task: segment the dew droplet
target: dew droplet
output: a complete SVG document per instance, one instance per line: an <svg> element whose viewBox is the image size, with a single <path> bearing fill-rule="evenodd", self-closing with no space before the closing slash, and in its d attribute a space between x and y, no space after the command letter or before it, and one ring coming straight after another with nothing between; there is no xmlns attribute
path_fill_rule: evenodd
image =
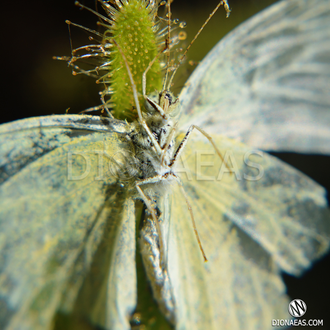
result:
<svg viewBox="0 0 330 330"><path fill-rule="evenodd" d="M185 40L187 36L187 33L183 31L181 31L178 35L178 39L181 40Z"/></svg>

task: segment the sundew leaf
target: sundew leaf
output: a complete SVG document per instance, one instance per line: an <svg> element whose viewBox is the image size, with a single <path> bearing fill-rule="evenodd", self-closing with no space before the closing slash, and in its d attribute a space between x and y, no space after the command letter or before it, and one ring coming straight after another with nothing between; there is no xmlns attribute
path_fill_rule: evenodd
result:
<svg viewBox="0 0 330 330"><path fill-rule="evenodd" d="M152 5L144 0L123 2L122 6L114 9L111 6L113 14L111 18L112 24L107 26L107 30L103 34L102 44L113 44L113 39L120 44L121 48L129 62L130 67L137 84L138 91L142 94L142 74L147 68L149 64L156 56L159 50L157 35L157 28L156 15L158 6L157 2ZM112 46L108 57L100 68L104 67L106 73L100 77L100 81L108 85L108 92L111 97L110 103L116 118L124 119L126 117L132 117L128 110L132 111L134 105L133 94L128 75L121 55L117 48ZM162 79L160 64L160 58L151 67L147 75L148 83L148 94L153 91L161 89Z"/></svg>
<svg viewBox="0 0 330 330"><path fill-rule="evenodd" d="M170 37L167 43L166 39L167 35L165 27L166 20L158 16L158 10L160 6L160 1L139 0L118 2L114 1L107 2L100 0L98 2L104 11L104 15L76 1L76 5L93 13L98 17L102 31L96 31L67 20L69 26L77 27L88 32L90 44L71 49L71 56L54 57L54 59L65 60L72 69L73 75L83 74L97 79L96 82L104 87L100 92L101 105L93 108L93 110L102 109L107 111L108 115L119 119L131 121L137 119L136 106L134 102L132 86L124 63L127 62L139 95L140 107L144 102L144 92L148 95L162 88L162 81L164 73L163 53L167 46L173 48L178 42L178 36ZM144 78L148 82L143 91ZM146 71L146 78L142 77ZM170 31L174 29L169 25Z"/></svg>

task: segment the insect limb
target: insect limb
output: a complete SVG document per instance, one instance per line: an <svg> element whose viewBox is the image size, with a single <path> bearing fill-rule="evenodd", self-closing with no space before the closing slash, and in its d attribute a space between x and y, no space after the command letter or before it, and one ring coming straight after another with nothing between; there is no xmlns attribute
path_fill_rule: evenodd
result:
<svg viewBox="0 0 330 330"><path fill-rule="evenodd" d="M164 119L168 119L163 109L157 104L148 98L146 94L146 76L148 72L154 63L160 55L170 48L170 33L171 29L170 24L170 18L171 14L170 7L170 2L167 3L168 13L168 27L167 25L168 34L167 38L165 40L165 45L162 51L158 52L158 53L155 57L149 64L142 76L142 90L144 99L148 101L160 114ZM170 52L167 52L167 68L163 86L163 92L165 89L166 82L168 78L168 71L170 60Z"/></svg>
<svg viewBox="0 0 330 330"><path fill-rule="evenodd" d="M163 53L167 48L167 46L165 46L163 50L156 55L153 59L148 65L148 66L144 72L142 76L142 88L143 96L146 100L147 97L146 92L146 76L148 72L151 68L162 52Z"/></svg>
<svg viewBox="0 0 330 330"><path fill-rule="evenodd" d="M167 138L166 142L163 148L163 154L161 160L161 165L164 166L165 155L166 155L171 142L174 137L178 123L177 121L174 126L171 129L171 131Z"/></svg>
<svg viewBox="0 0 330 330"><path fill-rule="evenodd" d="M168 18L167 33L167 37L165 40L165 48L168 49L169 49L170 45L170 35L171 27L170 29L171 15L171 9L170 7L171 1L168 1L166 5L167 5L167 9L168 13L167 14ZM164 82L163 86L163 90L167 89L168 90L170 88L166 88L166 83L168 79L169 70L170 60L170 52L167 52L167 67Z"/></svg>
<svg viewBox="0 0 330 330"><path fill-rule="evenodd" d="M160 113L159 114L163 117L163 119L167 120L168 119L166 114L160 105L159 105L152 100L148 97L146 96L145 98L148 103L156 110Z"/></svg>
<svg viewBox="0 0 330 330"><path fill-rule="evenodd" d="M138 98L136 85L133 78L132 74L125 56L121 48L117 42L113 39L113 42L117 47L122 56L129 76L132 88L137 111L139 119L140 124L143 126L147 133L159 157L160 156L161 156L163 151L162 150L158 142L155 137L150 130L150 129L142 116L142 114Z"/></svg>
<svg viewBox="0 0 330 330"><path fill-rule="evenodd" d="M202 253L204 260L204 262L207 262L208 260L206 256L200 240L195 221L192 208L185 191L182 183L179 178L175 176L176 180L185 199L191 219L193 227L194 232L200 249Z"/></svg>
<svg viewBox="0 0 330 330"><path fill-rule="evenodd" d="M209 21L213 16L221 5L225 5L224 6L226 13L226 17L228 17L230 12L229 6L227 2L227 0L222 0L212 12L201 27L191 42L188 46L183 54L173 73L168 84L167 89L169 89L172 83L174 77L180 65L181 64L190 48L202 31Z"/></svg>
<svg viewBox="0 0 330 330"><path fill-rule="evenodd" d="M153 60L149 63L147 68L146 69L143 73L142 78L142 90L143 96L146 101L153 106L155 110L157 110L164 119L167 119L167 116L163 109L156 103L151 100L146 94L146 76L148 72L151 68L160 55L160 54L164 52L168 47L169 46L165 45L164 49L155 56Z"/></svg>
<svg viewBox="0 0 330 330"><path fill-rule="evenodd" d="M201 128L195 125L191 125L186 133L185 137L183 139L177 149L171 161L169 166L172 167L175 163L176 160L186 145L188 141L189 137L193 130L194 129L196 129L207 138L212 145L215 150L217 154L225 165L231 174L232 172L228 165L224 160L224 159L216 145L213 140L212 137Z"/></svg>

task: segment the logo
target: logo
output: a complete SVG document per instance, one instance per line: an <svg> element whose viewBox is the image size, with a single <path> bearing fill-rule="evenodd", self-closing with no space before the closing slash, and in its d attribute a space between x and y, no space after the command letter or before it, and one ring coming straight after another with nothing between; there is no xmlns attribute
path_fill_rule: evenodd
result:
<svg viewBox="0 0 330 330"><path fill-rule="evenodd" d="M307 306L305 302L303 300L299 299L293 299L289 304L288 310L289 314L293 317L301 317L305 314L307 310Z"/></svg>
<svg viewBox="0 0 330 330"><path fill-rule="evenodd" d="M289 314L294 318L286 319L272 319L272 327L280 328L281 327L287 328L290 327L307 327L305 326L311 327L315 326L315 327L324 325L323 320L324 319L306 319L300 318L307 313L307 306L305 302L303 300L299 299L294 299L289 303L288 310Z"/></svg>

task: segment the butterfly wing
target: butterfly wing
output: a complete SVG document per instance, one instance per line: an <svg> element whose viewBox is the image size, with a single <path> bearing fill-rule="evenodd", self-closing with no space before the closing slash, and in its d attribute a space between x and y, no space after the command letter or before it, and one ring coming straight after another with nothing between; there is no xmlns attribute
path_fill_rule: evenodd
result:
<svg viewBox="0 0 330 330"><path fill-rule="evenodd" d="M186 129L191 124L198 124L209 132L220 133L232 138L236 138L249 145L267 150L283 150L310 153L329 153L330 149L330 24L330 1L288 0L290 1L280 1L242 24L220 41L196 69L189 79L181 93L180 98L182 107L181 128Z"/></svg>
<svg viewBox="0 0 330 330"><path fill-rule="evenodd" d="M177 308L177 329L219 329L271 329L271 319L290 319L287 309L288 303L280 271L297 275L310 266L312 261L320 257L329 249L330 235L330 217L325 196L325 190L303 174L273 157L221 136L213 137L233 174L229 174L226 166L220 160L208 143L195 139L188 144L184 152L179 172L191 205L203 247L209 261L204 263L192 226L185 200L177 186L173 185L173 196L168 217L170 228L168 253L169 273Z"/></svg>
<svg viewBox="0 0 330 330"><path fill-rule="evenodd" d="M124 138L125 123L89 116L49 116L19 121L0 126L1 145L0 149L1 169L0 202L0 244L1 248L0 271L0 290L1 304L0 323L2 329L49 329L54 315L60 308L62 312L70 312L75 308L74 304L85 277L89 274L92 264L94 273L98 273L97 279L106 284L113 293L107 297L103 306L103 312L108 318L100 319L100 306L95 307L101 298L90 292L86 299L95 302L94 309L89 311L95 321L102 324L109 324L109 316L118 329L129 329L128 317L135 308L136 298L134 207L133 202L126 194L124 190L118 189L116 171L123 155L122 150L129 150L130 146L126 139L120 137L122 131ZM107 238L108 248L103 254L98 253L98 246ZM94 263L97 255L99 263ZM105 289L104 296L110 292ZM126 289L119 294L119 289ZM104 276L100 280L100 273Z"/></svg>

